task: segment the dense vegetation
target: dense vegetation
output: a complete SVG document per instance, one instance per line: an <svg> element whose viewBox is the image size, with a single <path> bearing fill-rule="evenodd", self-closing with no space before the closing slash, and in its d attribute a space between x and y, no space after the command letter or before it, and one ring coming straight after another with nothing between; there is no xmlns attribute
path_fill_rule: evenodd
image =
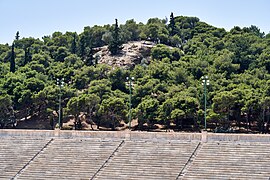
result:
<svg viewBox="0 0 270 180"><path fill-rule="evenodd" d="M49 36L44 36L42 40L33 38L20 38L18 31L12 45L0 43L0 93L1 119L7 119L14 115L18 119L37 116L41 119L51 119L54 112L59 113L58 105L59 93L62 98L63 116L73 115L79 122L78 115L83 112L94 124L114 129L124 120L127 124L129 115L129 88L126 84L126 77L134 77L132 92L132 119L138 119L137 129L153 128L155 123L177 130L188 130L198 131L204 127L204 88L202 84L202 76L208 75L211 84L207 88L207 125L208 129L240 130L262 132L269 130L270 98L270 34L264 35L257 26L253 26L242 28L236 26L228 32L222 28L216 28L194 17L174 16L172 12L169 20L152 18L145 24L129 20L118 26L118 22L112 25L85 27L83 33L69 32L64 33L56 32ZM145 40L158 43L152 50L150 63L137 65L132 69L114 68L107 65L98 63L98 57L94 56L95 48L107 45L113 55L120 53L123 42ZM63 79L64 83L62 88L57 84L56 79Z"/></svg>

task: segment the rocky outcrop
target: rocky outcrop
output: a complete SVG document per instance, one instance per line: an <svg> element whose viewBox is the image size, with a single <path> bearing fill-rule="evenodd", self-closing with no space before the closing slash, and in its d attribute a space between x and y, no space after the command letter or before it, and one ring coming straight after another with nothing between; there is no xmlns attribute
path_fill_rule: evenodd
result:
<svg viewBox="0 0 270 180"><path fill-rule="evenodd" d="M118 67L129 68L133 67L137 64L139 64L143 62L149 62L151 53L151 49L155 46L155 43L148 41L135 41L124 44L123 43L123 48L120 53L120 54L112 56L108 49L108 46L100 47L102 48L97 48L95 49L96 53L95 52L94 57L98 59L98 63L102 63L107 64L114 67Z"/></svg>

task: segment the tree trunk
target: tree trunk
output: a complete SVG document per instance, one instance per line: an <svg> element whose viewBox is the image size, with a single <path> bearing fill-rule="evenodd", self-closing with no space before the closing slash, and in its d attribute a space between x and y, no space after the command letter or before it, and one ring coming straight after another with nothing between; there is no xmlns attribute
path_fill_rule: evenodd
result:
<svg viewBox="0 0 270 180"><path fill-rule="evenodd" d="M197 119L193 117L195 116L192 116L193 122L195 129L196 132L198 129L198 125L196 120Z"/></svg>
<svg viewBox="0 0 270 180"><path fill-rule="evenodd" d="M90 126L93 131L94 129L92 123L90 123Z"/></svg>
<svg viewBox="0 0 270 180"><path fill-rule="evenodd" d="M265 131L265 107L263 107L263 111L262 114L263 112L262 117L261 130L261 131L264 135Z"/></svg>
<svg viewBox="0 0 270 180"><path fill-rule="evenodd" d="M25 120L27 120L28 112L28 108L26 108L25 116Z"/></svg>
<svg viewBox="0 0 270 180"><path fill-rule="evenodd" d="M180 130L180 126L179 119L177 119L175 120L176 128L179 132Z"/></svg>
<svg viewBox="0 0 270 180"><path fill-rule="evenodd" d="M266 125L265 129L266 127L266 132L264 133L268 133L269 131L269 108L267 108L266 117Z"/></svg>
<svg viewBox="0 0 270 180"><path fill-rule="evenodd" d="M97 126L98 131L100 128L100 121L98 121Z"/></svg>
<svg viewBox="0 0 270 180"><path fill-rule="evenodd" d="M248 120L248 124L250 131L251 129L251 123L250 114L251 116L251 112L250 108L247 115Z"/></svg>
<svg viewBox="0 0 270 180"><path fill-rule="evenodd" d="M111 127L114 132L115 129L115 119L113 115L112 118L112 127Z"/></svg>
<svg viewBox="0 0 270 180"><path fill-rule="evenodd" d="M166 121L166 132L169 131L170 127L170 120L168 118Z"/></svg>
<svg viewBox="0 0 270 180"><path fill-rule="evenodd" d="M143 126L143 121L138 118L138 129L141 130L142 130Z"/></svg>
<svg viewBox="0 0 270 180"><path fill-rule="evenodd" d="M236 115L237 121L237 125L240 131L241 125L241 109L237 109Z"/></svg>

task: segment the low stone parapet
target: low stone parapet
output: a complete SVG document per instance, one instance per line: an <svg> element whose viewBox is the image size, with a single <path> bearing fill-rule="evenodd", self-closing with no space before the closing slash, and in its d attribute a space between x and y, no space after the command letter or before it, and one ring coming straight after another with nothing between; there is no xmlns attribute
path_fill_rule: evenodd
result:
<svg viewBox="0 0 270 180"><path fill-rule="evenodd" d="M269 142L270 144L270 134L236 134L218 133L207 133L207 141L233 141L250 142Z"/></svg>
<svg viewBox="0 0 270 180"><path fill-rule="evenodd" d="M200 141L201 139L201 133L189 133L171 132L140 132L132 131L130 135L131 140L149 140L158 141L163 140L165 141L170 140L174 140L191 141Z"/></svg>
<svg viewBox="0 0 270 180"><path fill-rule="evenodd" d="M200 141L204 143L211 141L230 141L253 142L270 142L270 134L238 134L216 133L210 133L206 132L198 133L193 133L171 132L161 132L127 131L86 131L64 130L35 130L13 129L0 129L0 137L14 137L21 136L37 138L39 137L42 138L46 137L47 138L87 138L110 139L138 140L165 141L170 140L193 141Z"/></svg>

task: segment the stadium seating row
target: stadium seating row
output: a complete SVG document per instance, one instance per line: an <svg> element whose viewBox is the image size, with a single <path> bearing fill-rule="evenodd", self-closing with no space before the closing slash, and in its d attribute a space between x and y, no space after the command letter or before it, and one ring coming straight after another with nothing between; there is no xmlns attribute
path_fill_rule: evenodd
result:
<svg viewBox="0 0 270 180"><path fill-rule="evenodd" d="M11 137L3 137L0 142L0 179L95 179L198 179L268 179L270 176L270 155L269 151L270 147L270 143L242 142L227 142L229 141L200 143L199 141L176 141L126 140L82 138L81 139L73 138L66 139L62 138L39 138Z"/></svg>

